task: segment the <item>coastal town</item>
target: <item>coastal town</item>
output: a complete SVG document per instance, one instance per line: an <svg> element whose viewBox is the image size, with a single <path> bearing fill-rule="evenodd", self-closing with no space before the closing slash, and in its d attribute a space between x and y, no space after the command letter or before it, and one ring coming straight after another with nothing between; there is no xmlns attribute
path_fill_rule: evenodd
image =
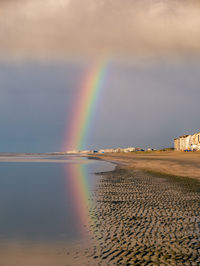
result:
<svg viewBox="0 0 200 266"><path fill-rule="evenodd" d="M118 153L122 152L127 153L141 151L145 151L144 149L140 148L130 147L126 147L128 148L110 148L106 149L92 150L79 150L81 151L75 150L68 151L65 153L70 154L78 154L76 153L82 154L86 154L90 153L91 155L91 153L95 154L96 153L100 154L111 153ZM155 149L149 148L148 147L147 151L152 151Z"/></svg>
<svg viewBox="0 0 200 266"><path fill-rule="evenodd" d="M174 147L172 148L168 148L162 149L163 151L165 150L184 151L200 151L200 132L199 132L192 135L184 135L174 139ZM86 154L90 153L95 154L95 153L99 154L112 153L127 153L136 152L143 151L141 152L148 151L146 152L155 151L157 150L153 148L142 149L144 148L134 147L127 147L125 148L110 148L95 150L74 150L66 151L67 154Z"/></svg>

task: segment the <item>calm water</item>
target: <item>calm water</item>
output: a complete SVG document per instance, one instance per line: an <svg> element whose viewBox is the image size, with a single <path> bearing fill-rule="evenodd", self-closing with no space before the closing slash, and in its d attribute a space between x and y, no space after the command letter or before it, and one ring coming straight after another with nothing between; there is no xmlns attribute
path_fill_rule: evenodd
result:
<svg viewBox="0 0 200 266"><path fill-rule="evenodd" d="M115 167L112 164L99 161L75 158L66 159L66 163L60 162L58 157L58 163L54 161L53 163L43 162L0 162L0 243L9 242L53 242L60 241L69 243L69 242L80 239L84 237L83 228L87 225L89 218L87 208L88 198L90 194L95 188L98 177L94 172L111 170ZM47 158L51 160L56 158Z"/></svg>

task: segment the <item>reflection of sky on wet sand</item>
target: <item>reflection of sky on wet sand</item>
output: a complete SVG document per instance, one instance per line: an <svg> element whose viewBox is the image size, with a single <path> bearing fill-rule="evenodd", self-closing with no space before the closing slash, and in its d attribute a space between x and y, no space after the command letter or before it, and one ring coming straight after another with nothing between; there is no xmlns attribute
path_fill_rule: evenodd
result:
<svg viewBox="0 0 200 266"><path fill-rule="evenodd" d="M88 173L86 171L86 165L78 164L70 164L70 165L66 167L67 177L69 176L70 181L69 184L66 184L66 188L68 186L70 187L70 191L72 195L73 203L79 226L80 233L84 236L88 234L86 233L90 223L89 210L89 199L90 195L91 185L88 181L89 181Z"/></svg>
<svg viewBox="0 0 200 266"><path fill-rule="evenodd" d="M1 257L0 265L7 266L14 266L18 265L27 266L25 265L32 266L57 266L70 265L74 265L74 261L73 254L78 251L81 252L84 250L84 243L82 246L72 245L66 245L55 243L49 244L49 243L33 245L23 245L19 243L10 243L3 245L0 244L0 259ZM85 258L83 256L81 263L83 265L87 265L84 261Z"/></svg>
<svg viewBox="0 0 200 266"><path fill-rule="evenodd" d="M76 227L76 218L73 209L73 203L70 196L69 186L64 186L66 179L63 165L58 164L26 163L1 163L1 173L0 200L1 204L0 211L2 219L0 221L0 237L4 239L16 240L35 241L66 240L70 240L78 237Z"/></svg>
<svg viewBox="0 0 200 266"><path fill-rule="evenodd" d="M79 160L74 159L74 163L26 163L11 163L5 162L0 164L1 173L0 178L0 247L1 245L0 257L5 259L5 265L10 265L6 261L12 262L12 258L17 258L20 253L21 258L25 260L36 255L39 260L44 261L44 265L53 265L48 263L47 254L49 253L52 258L57 255L56 251L60 250L61 260L66 257L66 252L62 253L62 249L73 249L73 243L86 240L88 237L88 228L90 224L89 209L89 198L90 194L94 189L98 177L92 173L104 170L110 170L114 167L108 163L93 161L92 160L87 163L81 164L82 160L78 163ZM51 249L55 252L51 254Z"/></svg>

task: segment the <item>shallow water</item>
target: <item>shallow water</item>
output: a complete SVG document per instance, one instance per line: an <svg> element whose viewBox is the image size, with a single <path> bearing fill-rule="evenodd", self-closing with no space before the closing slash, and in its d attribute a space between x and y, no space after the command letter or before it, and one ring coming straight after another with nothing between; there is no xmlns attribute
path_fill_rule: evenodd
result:
<svg viewBox="0 0 200 266"><path fill-rule="evenodd" d="M95 190L95 186L99 176L94 174L95 172L112 170L115 167L110 163L73 157L67 158L65 163L56 163L54 156L47 160L52 159L53 163L36 162L0 162L0 245L11 243L23 243L28 245L32 243L40 245L46 243L50 244L59 243L65 243L69 244L87 237L86 229L90 219L88 209L90 193ZM63 157L57 157L56 161L63 160Z"/></svg>

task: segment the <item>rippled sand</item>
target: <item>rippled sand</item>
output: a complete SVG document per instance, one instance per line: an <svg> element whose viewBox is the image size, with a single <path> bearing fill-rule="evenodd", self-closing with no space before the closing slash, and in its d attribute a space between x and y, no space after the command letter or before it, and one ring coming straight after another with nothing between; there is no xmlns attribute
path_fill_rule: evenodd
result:
<svg viewBox="0 0 200 266"><path fill-rule="evenodd" d="M113 172L103 174L101 178L96 193L92 196L97 200L96 204L90 211L93 220L93 224L90 229L93 234L94 245L86 250L84 254L78 254L75 258L74 265L78 265L81 257L88 258L88 265L199 265L200 261L200 256L199 252L200 246L200 231L198 224L200 221L199 211L200 195L200 187L198 181L186 178L181 178L173 176L145 173L138 170L129 170L121 168Z"/></svg>

